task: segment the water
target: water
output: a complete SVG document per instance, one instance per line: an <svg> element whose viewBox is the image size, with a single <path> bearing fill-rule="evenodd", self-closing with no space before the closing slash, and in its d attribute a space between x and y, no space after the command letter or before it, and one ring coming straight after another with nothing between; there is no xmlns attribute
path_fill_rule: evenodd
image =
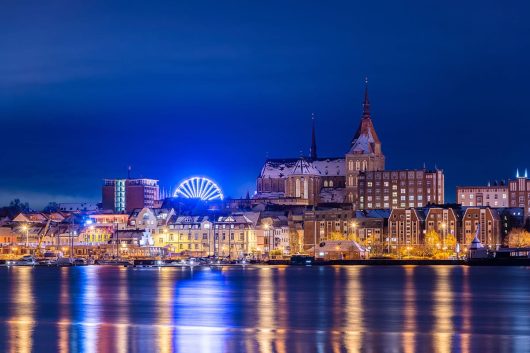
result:
<svg viewBox="0 0 530 353"><path fill-rule="evenodd" d="M264 267L232 268L220 270L202 269L138 269L92 266L75 268L32 268L26 267L0 268L0 352L173 352L415 352L530 352L530 269L513 267L376 267Z"/></svg>

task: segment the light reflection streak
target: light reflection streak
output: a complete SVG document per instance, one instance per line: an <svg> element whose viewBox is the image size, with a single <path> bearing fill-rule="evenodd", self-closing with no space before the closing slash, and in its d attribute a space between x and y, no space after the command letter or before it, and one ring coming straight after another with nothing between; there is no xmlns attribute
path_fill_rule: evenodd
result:
<svg viewBox="0 0 530 353"><path fill-rule="evenodd" d="M258 291L258 324L259 334L257 340L258 342L259 352L266 353L273 353L273 341L275 335L273 331L274 325L274 314L276 310L274 306L274 288L272 279L273 271L267 268L258 271L259 280Z"/></svg>
<svg viewBox="0 0 530 353"><path fill-rule="evenodd" d="M175 316L174 323L177 334L176 350L180 352L192 351L203 352L214 352L231 351L226 346L228 333L233 331L238 332L233 325L230 315L232 295L230 287L224 277L228 269L205 269L199 271L197 280L186 280L178 282L174 298L179 308Z"/></svg>
<svg viewBox="0 0 530 353"><path fill-rule="evenodd" d="M114 351L120 353L125 353L129 352L128 341L129 306L128 279L128 270L125 268L120 268L119 275L118 307L118 321L116 339L115 341L116 345Z"/></svg>
<svg viewBox="0 0 530 353"><path fill-rule="evenodd" d="M275 316L274 320L276 328L275 351L279 353L288 353L287 342L287 332L286 327L288 327L287 318L286 313L288 312L288 308L286 288L286 267L282 266L277 268L277 274L279 285L278 287L273 288L273 293L277 296L276 303L276 310L274 310Z"/></svg>
<svg viewBox="0 0 530 353"><path fill-rule="evenodd" d="M453 310L452 306L453 296L450 279L451 267L447 266L438 266L435 268L436 282L434 294L434 318L435 322L434 333L434 346L436 351L442 353L448 353L452 351L451 341L454 330L452 319L452 314Z"/></svg>
<svg viewBox="0 0 530 353"><path fill-rule="evenodd" d="M158 273L159 274L157 300L158 328L156 332L158 336L158 352L163 353L174 352L173 346L172 333L173 329L172 325L173 317L173 291L172 270L161 268Z"/></svg>
<svg viewBox="0 0 530 353"><path fill-rule="evenodd" d="M460 335L461 348L461 352L470 352L471 350L470 333L472 329L471 325L472 309L472 297L469 282L469 270L470 270L468 266L463 266L461 270L462 270L462 281L463 285L462 296L462 313L461 311L462 319L462 327Z"/></svg>
<svg viewBox="0 0 530 353"><path fill-rule="evenodd" d="M33 351L33 333L35 326L35 314L33 286L32 287L33 268L29 267L19 267L12 269L14 278L12 289L10 296L12 300L12 309L11 318L8 322L9 338L9 351L15 353L24 353Z"/></svg>
<svg viewBox="0 0 530 353"><path fill-rule="evenodd" d="M69 273L67 267L60 267L60 286L59 309L58 332L58 353L69 353L69 332L71 323L70 316L71 314L69 309L70 301L69 278Z"/></svg>
<svg viewBox="0 0 530 353"><path fill-rule="evenodd" d="M402 333L403 353L411 353L415 351L416 316L416 290L414 282L414 276L415 266L407 266L404 268L405 272L405 284L403 305L404 321L404 332Z"/></svg>
<svg viewBox="0 0 530 353"><path fill-rule="evenodd" d="M98 338L100 322L100 316L101 304L98 296L99 288L98 268L93 266L89 266L81 270L85 276L82 280L82 303L83 307L82 311L84 315L83 318L83 325L84 333L83 344L84 352L97 352L99 347L97 345L99 342ZM75 269L70 269L70 271L77 270Z"/></svg>
<svg viewBox="0 0 530 353"><path fill-rule="evenodd" d="M357 266L346 267L347 275L346 304L343 310L345 310L346 323L343 329L345 333L344 339L347 352L356 352L360 351L363 344L363 335L365 331L363 316L364 314L361 274L362 267Z"/></svg>

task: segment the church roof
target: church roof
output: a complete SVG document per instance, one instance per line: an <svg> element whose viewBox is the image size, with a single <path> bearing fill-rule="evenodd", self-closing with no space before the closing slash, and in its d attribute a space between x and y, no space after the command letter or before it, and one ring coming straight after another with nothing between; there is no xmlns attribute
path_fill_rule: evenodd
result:
<svg viewBox="0 0 530 353"><path fill-rule="evenodd" d="M320 176L320 171L314 166L312 162L307 160L304 158L299 158L291 171L291 175L313 175Z"/></svg>
<svg viewBox="0 0 530 353"><path fill-rule="evenodd" d="M368 86L366 85L365 91L365 95L363 105L363 114L358 128L356 132L352 141L351 146L349 153L356 154L375 154L375 144L380 144L380 141L375 130L371 117L370 109L370 105L368 97Z"/></svg>
<svg viewBox="0 0 530 353"><path fill-rule="evenodd" d="M293 158L289 159L267 159L260 174L260 178L285 178L291 174L300 158ZM312 166L317 170L318 170L321 176L345 176L345 159L340 157L333 158L321 158L311 161Z"/></svg>

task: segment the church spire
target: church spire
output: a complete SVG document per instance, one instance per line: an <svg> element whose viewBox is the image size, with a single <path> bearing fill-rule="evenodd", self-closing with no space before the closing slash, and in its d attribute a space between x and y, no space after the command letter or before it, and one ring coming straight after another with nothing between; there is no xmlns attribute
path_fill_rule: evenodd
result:
<svg viewBox="0 0 530 353"><path fill-rule="evenodd" d="M316 160L317 158L317 151L316 140L315 121L315 113L312 113L312 137L310 151L310 156L311 160Z"/></svg>
<svg viewBox="0 0 530 353"><path fill-rule="evenodd" d="M368 94L368 79L366 76L365 81L365 92L363 106L363 118L370 118L370 104Z"/></svg>

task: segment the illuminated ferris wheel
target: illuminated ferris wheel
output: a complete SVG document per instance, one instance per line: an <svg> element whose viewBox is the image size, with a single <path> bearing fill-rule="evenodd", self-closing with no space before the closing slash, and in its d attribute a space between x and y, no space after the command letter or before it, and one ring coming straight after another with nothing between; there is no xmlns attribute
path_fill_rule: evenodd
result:
<svg viewBox="0 0 530 353"><path fill-rule="evenodd" d="M210 201L218 199L221 200L223 199L223 195L221 190L216 183L209 179L204 177L192 177L183 181L177 188L174 194L174 197L183 197L191 199L200 199L204 201Z"/></svg>

